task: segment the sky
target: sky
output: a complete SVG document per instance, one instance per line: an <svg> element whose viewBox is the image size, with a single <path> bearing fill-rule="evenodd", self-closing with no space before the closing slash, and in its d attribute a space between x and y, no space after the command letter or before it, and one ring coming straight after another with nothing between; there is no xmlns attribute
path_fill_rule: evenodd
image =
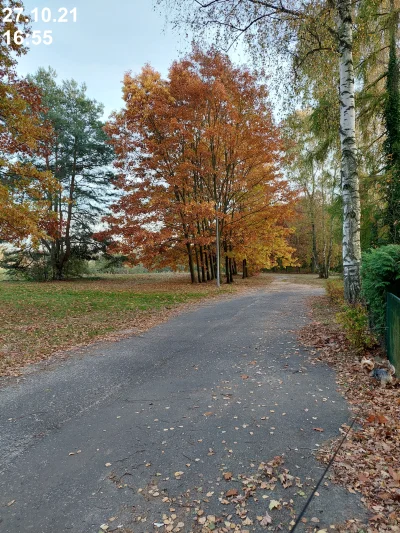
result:
<svg viewBox="0 0 400 533"><path fill-rule="evenodd" d="M170 64L190 47L190 43L182 38L177 32L166 26L164 14L153 9L152 0L24 0L25 11L28 15L33 8L38 8L40 14L43 8L51 8L51 23L32 22L32 30L53 30L53 43L49 45L31 45L28 54L18 60L17 72L23 76L34 73L38 68L51 66L57 71L59 80L72 78L87 85L87 95L105 105L105 118L114 110L119 110L123 104L121 97L121 83L125 72L130 71L137 74L143 65L149 63L165 76ZM77 21L73 22L71 13L68 15L69 21L65 23L52 21L59 16L58 10L64 7L69 10L77 8Z"/></svg>

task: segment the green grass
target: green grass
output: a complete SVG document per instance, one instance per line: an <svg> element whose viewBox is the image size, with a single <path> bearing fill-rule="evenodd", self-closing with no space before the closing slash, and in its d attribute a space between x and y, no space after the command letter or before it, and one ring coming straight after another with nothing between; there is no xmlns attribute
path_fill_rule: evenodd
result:
<svg viewBox="0 0 400 533"><path fill-rule="evenodd" d="M130 329L143 330L162 320L177 307L185 303L203 299L227 290L218 291L211 284L194 286L187 282L187 276L143 276L106 277L99 279L86 279L70 282L35 283L6 281L0 282L0 375L13 373L27 363L34 362L48 357L57 351L88 342L116 331Z"/></svg>
<svg viewBox="0 0 400 533"><path fill-rule="evenodd" d="M99 290L84 290L80 291L64 289L48 290L43 286L39 292L35 286L33 290L27 285L11 284L7 286L0 286L0 306L7 305L11 309L21 310L22 307L27 312L34 309L40 313L44 313L58 319L74 316L78 317L87 313L93 313L105 311L112 312L138 310L156 309L184 302L202 297L202 293L187 293L179 294L157 293L133 293L129 291L107 292Z"/></svg>
<svg viewBox="0 0 400 533"><path fill-rule="evenodd" d="M221 289L217 289L214 283L192 285L187 274L136 274L119 276L104 276L100 278L87 278L75 281L38 283L32 282L0 281L0 375L18 373L25 364L48 358L57 351L84 344L122 330L143 331L167 318L178 306L226 293L232 293L242 288L262 288L272 282L272 278L268 276L261 276L243 280L237 278L232 286L222 285Z"/></svg>

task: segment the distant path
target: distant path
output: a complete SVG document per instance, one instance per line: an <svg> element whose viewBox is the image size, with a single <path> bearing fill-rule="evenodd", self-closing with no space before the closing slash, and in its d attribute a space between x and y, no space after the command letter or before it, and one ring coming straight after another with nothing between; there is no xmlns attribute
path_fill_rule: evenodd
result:
<svg viewBox="0 0 400 533"><path fill-rule="evenodd" d="M176 516L174 528L179 522L182 533L193 531L193 509L200 505L208 516L233 513L232 521L242 523L233 505L221 505L218 501L222 491L242 486L236 480L238 474L250 475L256 472L259 463L284 453L285 467L303 484L283 489L280 484L248 504L249 515L255 523L242 527L250 531L265 531L254 517L263 515L272 499L283 502L293 499L296 512L302 506L322 468L312 455L318 444L338 434L338 429L349 417L346 404L337 392L333 372L323 365L312 365L307 359L307 354L297 345L295 331L307 323L306 299L311 295L321 294L321 289L291 283L280 276L268 288L201 306L150 330L141 336L93 346L83 355L54 364L47 370L27 375L26 379L0 389L0 532L5 533L98 533L101 524L109 524L109 530L143 532L155 531L153 523L162 521L163 514ZM319 529L364 514L357 498L339 487L329 485L322 488L307 516L319 519ZM270 511L275 525L286 520L287 511ZM222 469L234 473L232 482L221 479ZM178 500L162 501L167 496Z"/></svg>

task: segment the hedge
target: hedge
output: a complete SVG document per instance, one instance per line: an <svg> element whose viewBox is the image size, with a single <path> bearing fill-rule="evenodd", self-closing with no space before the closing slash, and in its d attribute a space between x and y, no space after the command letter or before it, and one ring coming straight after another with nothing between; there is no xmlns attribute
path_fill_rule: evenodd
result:
<svg viewBox="0 0 400 533"><path fill-rule="evenodd" d="M362 295L367 305L372 326L376 333L381 336L385 335L386 319L386 292L392 292L400 297L400 245L388 245L375 249L363 253L361 273L362 281Z"/></svg>

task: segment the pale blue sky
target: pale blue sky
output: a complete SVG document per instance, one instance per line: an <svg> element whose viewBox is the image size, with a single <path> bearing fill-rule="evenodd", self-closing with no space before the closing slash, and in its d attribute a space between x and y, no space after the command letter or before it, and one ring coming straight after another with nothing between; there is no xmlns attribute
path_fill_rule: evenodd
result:
<svg viewBox="0 0 400 533"><path fill-rule="evenodd" d="M51 66L57 71L60 80L73 78L80 82L85 82L88 88L88 95L104 104L106 117L112 110L121 108L121 81L125 72L131 70L136 74L147 61L165 76L169 66L188 45L178 34L165 26L164 16L153 9L151 0L24 0L25 11L29 12L37 6L39 10L48 6L56 17L59 8L64 7L68 9L77 8L77 23L32 23L32 30L53 30L54 43L50 45L30 46L29 53L18 61L18 72L22 75L35 72L37 68Z"/></svg>

